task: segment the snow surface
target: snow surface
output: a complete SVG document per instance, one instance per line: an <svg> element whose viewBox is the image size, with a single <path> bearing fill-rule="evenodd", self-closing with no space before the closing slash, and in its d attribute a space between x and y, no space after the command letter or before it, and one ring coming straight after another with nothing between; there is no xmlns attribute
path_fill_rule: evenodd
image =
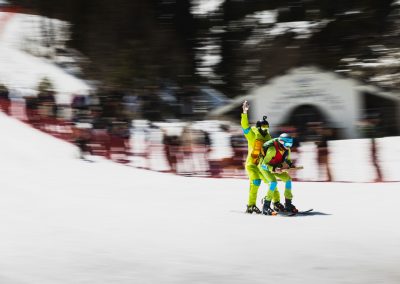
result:
<svg viewBox="0 0 400 284"><path fill-rule="evenodd" d="M397 220L400 213L398 202L400 196L399 183L294 183L295 204L303 209L313 208L328 215L288 218L260 216L242 214L247 198L247 180L191 178L140 170L103 160L91 163L76 159L76 147L39 132L18 121L0 114L0 128L3 134L0 143L0 164L1 168L0 191L0 284L33 283L49 284L80 283L282 283L400 283L400 277L400 231ZM265 193L265 184L259 192L260 199Z"/></svg>

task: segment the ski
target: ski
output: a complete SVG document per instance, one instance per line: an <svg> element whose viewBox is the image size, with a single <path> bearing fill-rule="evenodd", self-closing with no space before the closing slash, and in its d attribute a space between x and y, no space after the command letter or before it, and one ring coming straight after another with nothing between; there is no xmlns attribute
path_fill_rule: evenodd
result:
<svg viewBox="0 0 400 284"><path fill-rule="evenodd" d="M90 163L94 163L95 161L85 158L80 158L81 161L84 161Z"/></svg>
<svg viewBox="0 0 400 284"><path fill-rule="evenodd" d="M296 213L288 212L277 212L277 214L275 215L256 214L254 214L247 213L244 211L235 210L231 210L232 213L240 213L248 215L252 215L267 216L273 217L277 216L284 217L304 216L311 214L311 213L313 210L314 209L310 209L306 210L300 211Z"/></svg>
<svg viewBox="0 0 400 284"><path fill-rule="evenodd" d="M309 215L307 214L313 211L313 209L309 209L307 210L299 211L295 213L293 212L278 212L278 215L284 216L291 217L298 215Z"/></svg>

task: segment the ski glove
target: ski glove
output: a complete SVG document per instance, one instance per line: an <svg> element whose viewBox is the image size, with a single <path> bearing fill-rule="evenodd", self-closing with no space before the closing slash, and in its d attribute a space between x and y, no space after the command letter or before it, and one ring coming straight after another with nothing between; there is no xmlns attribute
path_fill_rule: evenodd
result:
<svg viewBox="0 0 400 284"><path fill-rule="evenodd" d="M290 169L291 168L295 168L296 166L291 162L288 161L286 162Z"/></svg>

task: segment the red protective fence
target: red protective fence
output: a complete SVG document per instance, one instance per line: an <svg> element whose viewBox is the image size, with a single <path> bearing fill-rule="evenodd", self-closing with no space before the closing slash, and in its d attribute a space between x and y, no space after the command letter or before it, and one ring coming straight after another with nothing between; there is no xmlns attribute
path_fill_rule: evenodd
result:
<svg viewBox="0 0 400 284"><path fill-rule="evenodd" d="M47 115L46 110L38 108L30 109L26 108L24 101L20 100L10 100L2 98L0 100L0 108L3 112L20 120L34 128L49 134L55 137L77 145L84 151L94 155L102 156L110 159L117 156L114 160L125 164L128 159L129 153L129 144L126 138L116 135L111 134L107 129L83 129L81 128L71 121Z"/></svg>

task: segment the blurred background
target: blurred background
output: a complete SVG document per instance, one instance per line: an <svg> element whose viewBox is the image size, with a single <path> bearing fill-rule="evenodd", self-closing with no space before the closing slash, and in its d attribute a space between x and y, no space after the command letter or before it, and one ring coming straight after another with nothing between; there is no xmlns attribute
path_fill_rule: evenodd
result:
<svg viewBox="0 0 400 284"><path fill-rule="evenodd" d="M112 1L72 0L0 0L0 107L3 112L27 123L40 130L75 144L81 149L81 158L101 156L130 166L191 176L246 178L243 163L248 150L240 125L241 106L244 100L250 101L250 119L252 124L267 114L273 136L287 131L297 138L293 156L297 163L307 167L294 178L306 181L400 181L400 176L395 170L400 162L400 92L400 0L286 0L116 0Z"/></svg>

